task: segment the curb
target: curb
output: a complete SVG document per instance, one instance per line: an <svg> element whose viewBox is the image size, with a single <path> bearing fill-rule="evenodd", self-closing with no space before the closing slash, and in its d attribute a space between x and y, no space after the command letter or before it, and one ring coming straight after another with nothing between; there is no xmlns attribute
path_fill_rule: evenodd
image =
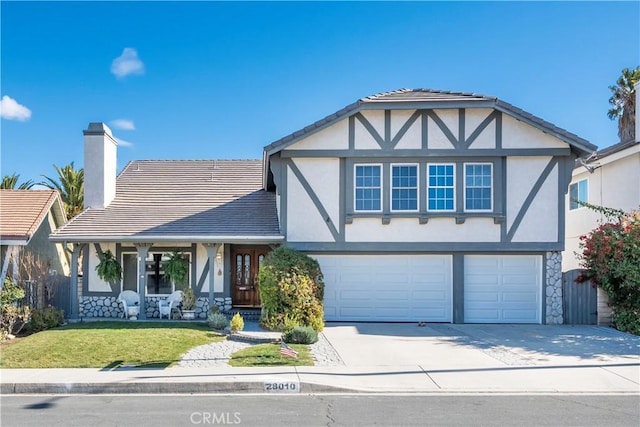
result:
<svg viewBox="0 0 640 427"><path fill-rule="evenodd" d="M300 392L281 392L275 393L265 391L265 384L261 381L250 381L248 382L178 382L112 383L6 383L0 384L0 394L4 395L15 394L209 394L213 393L228 394L256 393L273 394L298 394L321 393L361 393L361 390L336 387L327 385L310 383L300 383Z"/></svg>

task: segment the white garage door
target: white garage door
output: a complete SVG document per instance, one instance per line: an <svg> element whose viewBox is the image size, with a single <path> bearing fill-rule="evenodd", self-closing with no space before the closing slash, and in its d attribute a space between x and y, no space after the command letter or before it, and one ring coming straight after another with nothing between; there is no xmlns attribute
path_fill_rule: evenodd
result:
<svg viewBox="0 0 640 427"><path fill-rule="evenodd" d="M464 257L464 323L541 323L542 257L535 255L512 255L496 256L474 255Z"/></svg>
<svg viewBox="0 0 640 427"><path fill-rule="evenodd" d="M452 322L452 267L451 256L445 255L317 255L324 277L325 285L324 311L326 321L415 321Z"/></svg>

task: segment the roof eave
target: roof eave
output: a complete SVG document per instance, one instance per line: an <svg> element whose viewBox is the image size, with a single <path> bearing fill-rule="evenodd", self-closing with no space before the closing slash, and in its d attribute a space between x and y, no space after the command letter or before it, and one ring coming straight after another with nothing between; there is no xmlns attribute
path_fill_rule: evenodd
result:
<svg viewBox="0 0 640 427"><path fill-rule="evenodd" d="M205 236L189 235L168 235L164 236L158 235L112 235L108 236L102 235L66 235L50 234L49 239L54 242L87 243L99 242L112 243L124 242L131 243L191 242L196 243L230 243L235 244L278 243L284 241L284 236L280 235L212 235Z"/></svg>
<svg viewBox="0 0 640 427"><path fill-rule="evenodd" d="M588 155L597 150L597 146L590 143L586 140L574 134L560 128L534 115L501 100L497 100L494 108L515 118L541 130L548 134L553 136L571 145L575 150L578 157Z"/></svg>

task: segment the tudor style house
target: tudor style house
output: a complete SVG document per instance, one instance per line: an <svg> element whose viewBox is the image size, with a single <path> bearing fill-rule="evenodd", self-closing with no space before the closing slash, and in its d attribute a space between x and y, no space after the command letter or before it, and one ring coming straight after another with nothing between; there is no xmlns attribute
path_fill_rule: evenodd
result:
<svg viewBox="0 0 640 427"><path fill-rule="evenodd" d="M115 316L115 298L122 289L134 289L141 295L142 317L157 317L157 302L176 288L163 277L163 263L168 253L179 248L191 258L190 284L199 296L199 315L203 319L210 304L232 307L260 306L256 273L265 254L276 245L283 244L304 251L319 261L325 278L325 319L331 321L413 321L471 323L562 323L561 255L564 245L564 201L575 159L590 153L596 148L577 136L496 98L466 93L405 89L366 97L325 118L264 148L263 161L138 161L129 163L115 180L116 143L106 125L93 123L85 133L86 210L51 238L75 244L74 256L85 250L85 275L78 293L79 315ZM122 283L106 284L95 275L95 267L104 249L112 249L125 268Z"/></svg>

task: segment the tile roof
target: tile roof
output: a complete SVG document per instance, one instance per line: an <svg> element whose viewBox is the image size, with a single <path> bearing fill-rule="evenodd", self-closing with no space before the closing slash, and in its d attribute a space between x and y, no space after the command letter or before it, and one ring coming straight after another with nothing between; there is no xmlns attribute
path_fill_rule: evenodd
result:
<svg viewBox="0 0 640 427"><path fill-rule="evenodd" d="M268 240L281 240L276 210L275 194L262 190L262 162L258 160L147 160L130 162L118 176L116 184L116 196L112 203L104 209L87 209L53 235L51 239L83 242L94 241L129 241L133 242L182 241L218 241L223 238L227 241L244 241L256 237Z"/></svg>
<svg viewBox="0 0 640 427"><path fill-rule="evenodd" d="M25 245L36 232L52 207L58 212L54 213L61 223L66 221L63 207L58 192L54 190L18 190L0 189L0 238L4 244L8 241L24 241Z"/></svg>
<svg viewBox="0 0 640 427"><path fill-rule="evenodd" d="M581 154L588 154L597 148L586 140L525 111L495 97L463 92L458 92L429 89L403 89L380 93L363 98L324 118L302 129L280 139L265 147L264 150L267 155L273 154L296 142L310 133L324 128L361 110L385 108L396 108L401 104L405 104L409 108L442 108L477 107L494 108L532 125L567 142Z"/></svg>

